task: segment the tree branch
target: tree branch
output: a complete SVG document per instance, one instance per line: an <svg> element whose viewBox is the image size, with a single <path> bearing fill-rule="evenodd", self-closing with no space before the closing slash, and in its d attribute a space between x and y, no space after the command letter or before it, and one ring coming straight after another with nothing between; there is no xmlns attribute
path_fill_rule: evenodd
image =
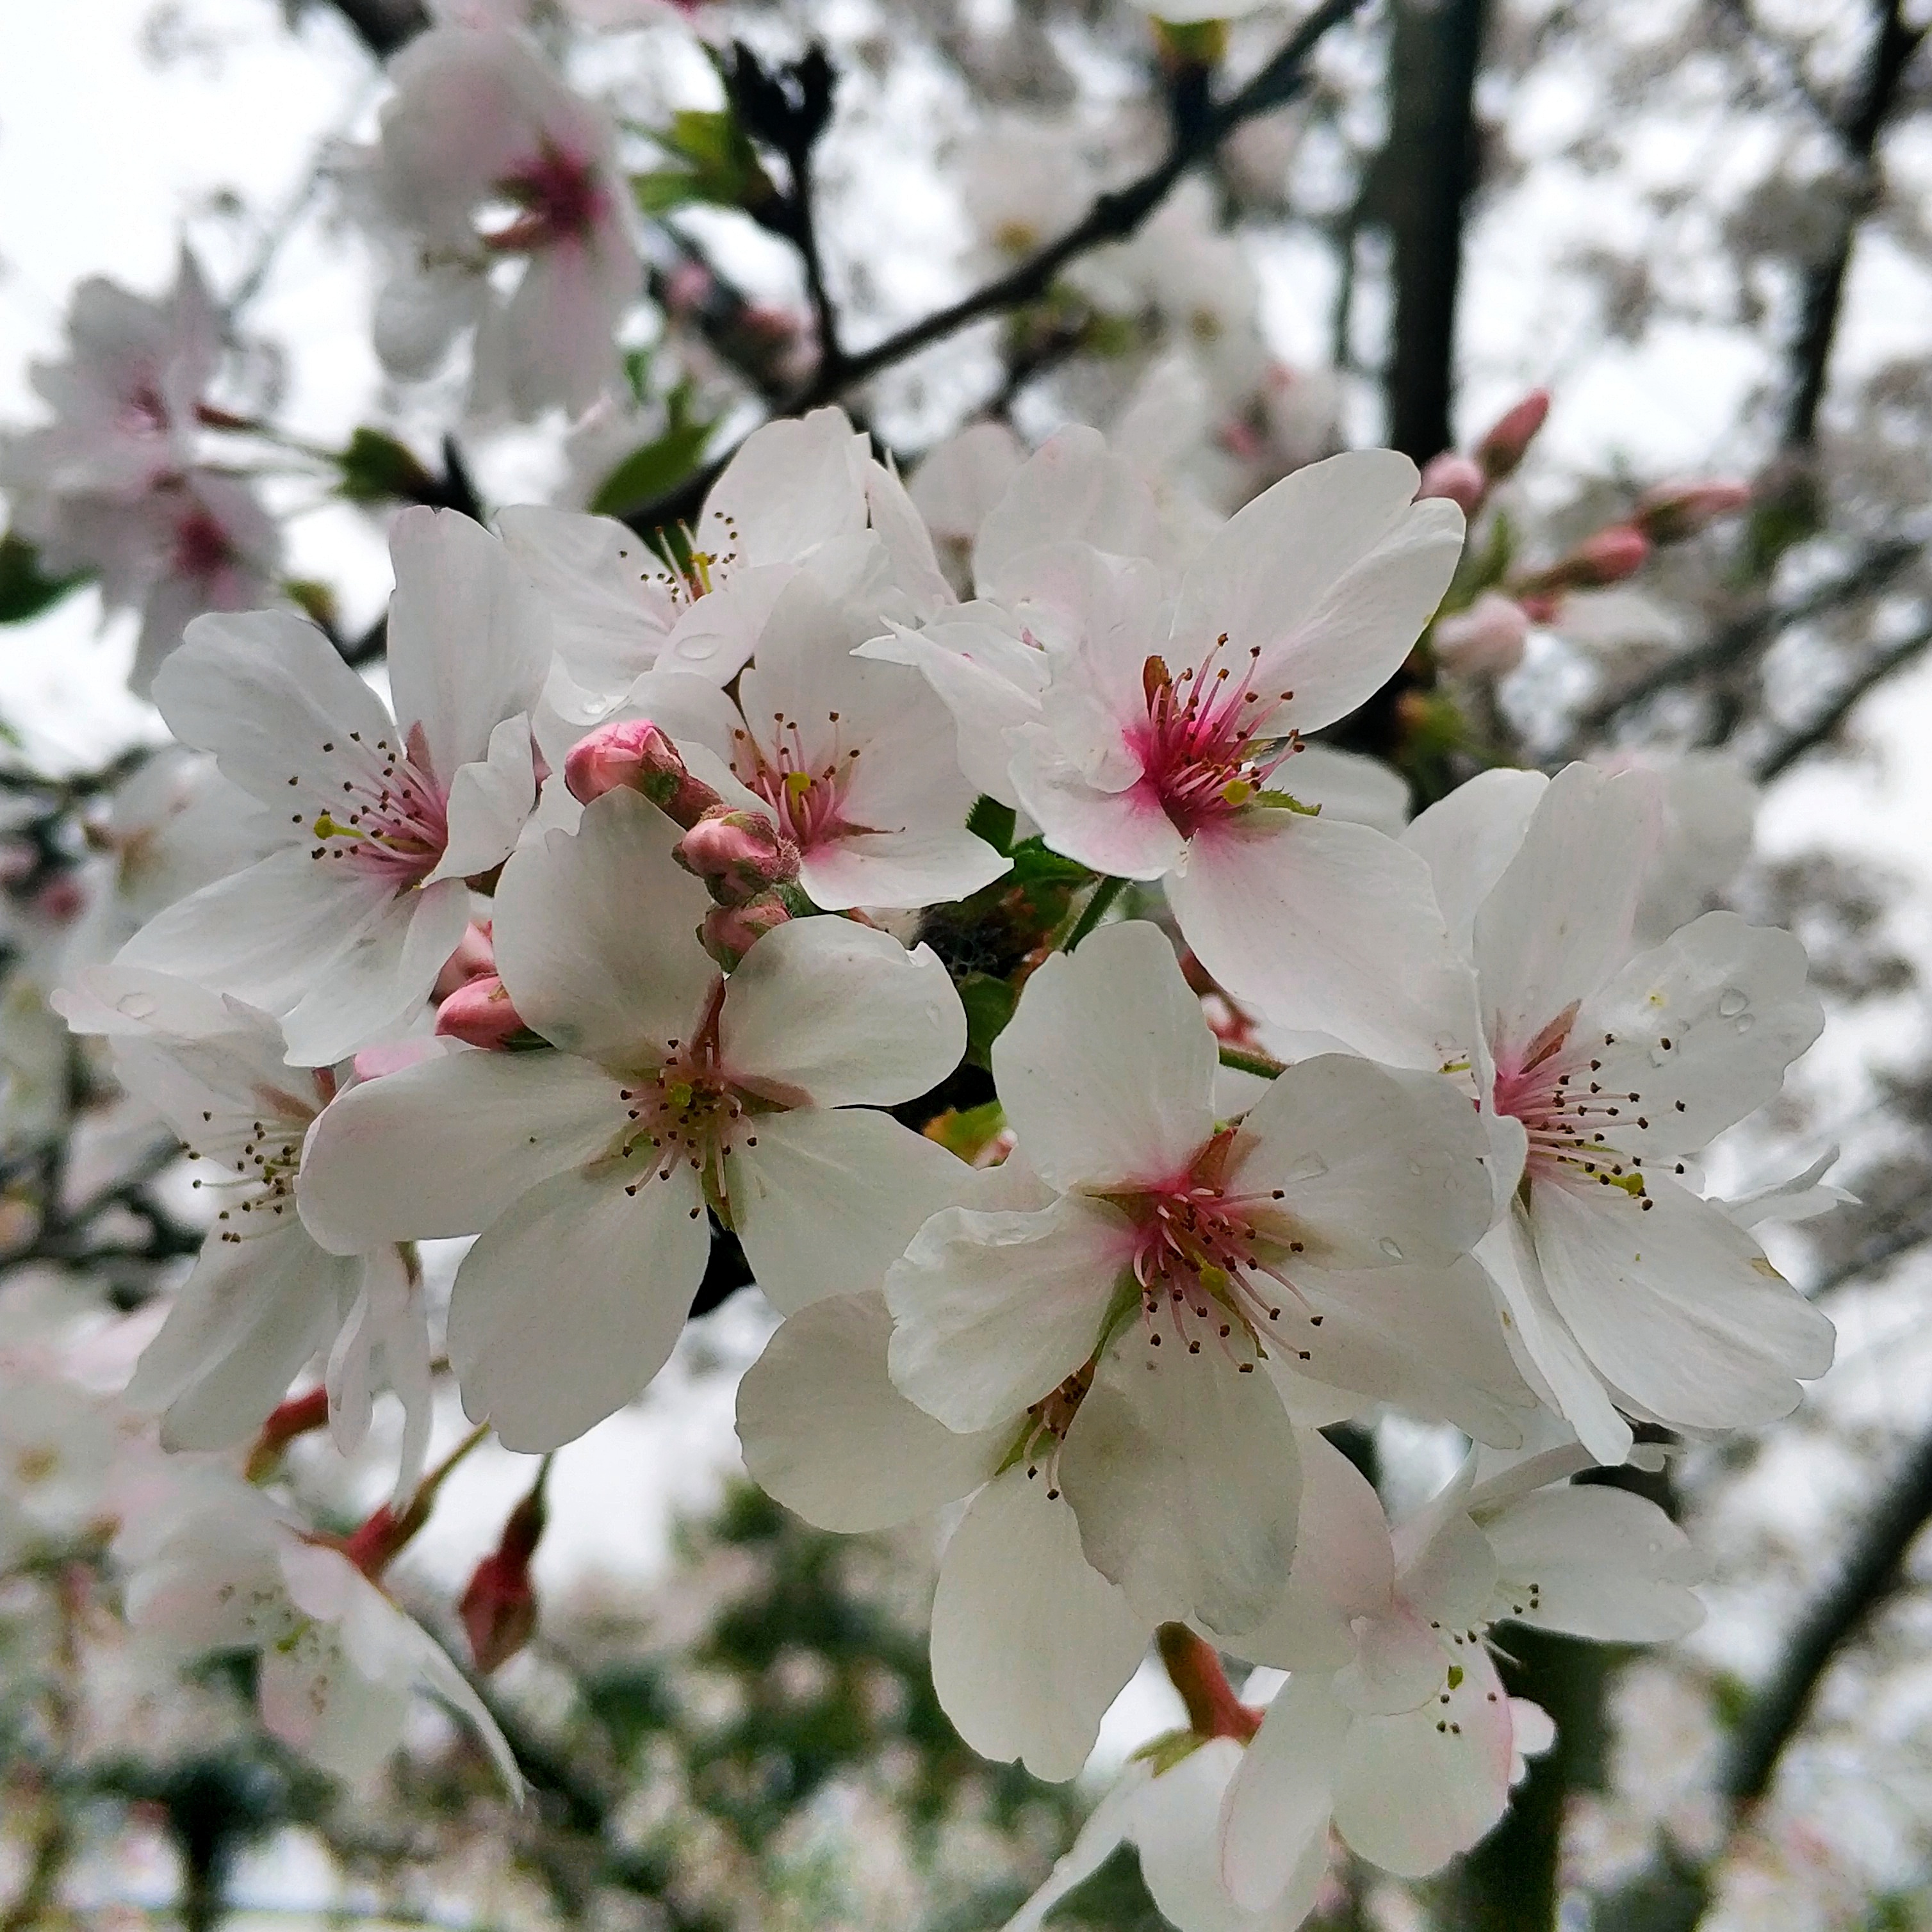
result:
<svg viewBox="0 0 1932 1932"><path fill-rule="evenodd" d="M1403 0L1395 8L1391 54L1390 135L1377 167L1372 200L1393 240L1396 316L1386 380L1390 441L1420 464L1450 445L1457 304L1467 206L1478 184L1480 159L1473 98L1487 18L1488 0L1447 0L1434 6Z"/></svg>
<svg viewBox="0 0 1932 1932"><path fill-rule="evenodd" d="M428 12L420 0L328 0L371 54L380 60L386 59L431 24Z"/></svg>
<svg viewBox="0 0 1932 1932"><path fill-rule="evenodd" d="M1589 706L1577 719L1578 740L1597 735L1664 692L1690 683L1707 672L1729 669L1744 661L1786 629L1883 590L1921 551L1918 542L1896 535L1879 541L1858 562L1781 607L1760 602L1719 628L1707 639L1645 672Z"/></svg>
<svg viewBox="0 0 1932 1932"><path fill-rule="evenodd" d="M1208 156L1240 125L1296 98L1306 85L1306 63L1323 37L1359 11L1366 0L1322 0L1268 63L1229 99L1208 112L1196 130L1175 140L1162 160L1131 183L1100 196L1075 227L1018 266L950 304L819 371L778 412L795 415L835 400L845 392L979 321L1019 308L1045 295L1066 266L1098 247L1130 237L1186 172ZM729 452L625 520L642 533L690 517L728 458Z"/></svg>
<svg viewBox="0 0 1932 1932"><path fill-rule="evenodd" d="M1814 1696L1832 1665L1900 1582L1910 1548L1932 1516L1932 1432L1910 1450L1851 1546L1836 1576L1792 1630L1778 1664L1733 1728L1716 1782L1732 1814L1726 1846L1771 1788L1784 1753L1799 1732ZM1694 1932L1708 1904L1723 1847L1700 1866L1667 1846L1648 1871L1598 1907L1593 1922L1600 1932Z"/></svg>
<svg viewBox="0 0 1932 1932"><path fill-rule="evenodd" d="M1878 685L1918 659L1932 644L1932 626L1928 626L1887 648L1870 660L1812 720L1790 733L1760 758L1754 769L1759 783L1768 783L1802 758L1832 737L1858 704Z"/></svg>
<svg viewBox="0 0 1932 1932"><path fill-rule="evenodd" d="M1882 0L1868 62L1844 104L1836 129L1853 178L1832 248L1804 277L1798 333L1792 352L1789 392L1781 438L1786 449L1809 449L1815 438L1816 416L1823 398L1832 351L1842 310L1845 284L1859 227L1878 200L1880 184L1876 154L1880 139L1895 104L1904 76L1927 30L1905 22L1903 0Z"/></svg>

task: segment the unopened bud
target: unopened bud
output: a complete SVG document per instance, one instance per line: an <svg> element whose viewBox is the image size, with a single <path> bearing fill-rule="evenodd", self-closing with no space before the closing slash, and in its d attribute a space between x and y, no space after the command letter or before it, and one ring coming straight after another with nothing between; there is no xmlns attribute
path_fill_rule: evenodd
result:
<svg viewBox="0 0 1932 1932"><path fill-rule="evenodd" d="M1475 459L1492 485L1514 472L1547 417L1551 399L1546 389L1534 389L1504 415L1481 440L1475 453Z"/></svg>
<svg viewBox="0 0 1932 1932"><path fill-rule="evenodd" d="M547 1460L535 1486L509 1514L497 1549L479 1563L460 1600L460 1610L478 1670L486 1674L494 1671L526 1646L537 1628L538 1606L529 1566L547 1521L544 1492L548 1466Z"/></svg>
<svg viewBox="0 0 1932 1932"><path fill-rule="evenodd" d="M1504 675L1521 662L1531 623L1520 604L1498 592L1487 592L1479 596L1468 609L1439 620L1435 627L1431 640L1438 664L1452 674Z"/></svg>
<svg viewBox="0 0 1932 1932"><path fill-rule="evenodd" d="M616 788L638 790L678 824L688 827L723 802L713 788L692 776L669 736L649 719L620 720L597 728L578 742L566 757L565 782L572 796L585 805Z"/></svg>
<svg viewBox="0 0 1932 1932"><path fill-rule="evenodd" d="M514 1036L527 1030L500 979L493 974L473 979L448 994L437 1008L434 1031L439 1036L455 1039L474 1046L491 1050L502 1049Z"/></svg>
<svg viewBox="0 0 1932 1932"><path fill-rule="evenodd" d="M708 912L698 933L704 949L726 971L734 970L760 938L793 916L778 895L772 892L736 906L715 908Z"/></svg>
<svg viewBox="0 0 1932 1932"><path fill-rule="evenodd" d="M720 808L692 825L676 847L674 855L680 866L704 880L719 906L736 907L798 877L800 856L796 845L780 834L772 820L760 812Z"/></svg>
<svg viewBox="0 0 1932 1932"><path fill-rule="evenodd" d="M469 981L494 973L494 950L490 925L471 922L463 938L441 968L432 988L432 999L441 1001Z"/></svg>
<svg viewBox="0 0 1932 1932"><path fill-rule="evenodd" d="M248 1454L244 1472L248 1481L261 1483L273 1473L289 1441L326 1426L328 1420L328 1402L326 1388L320 1386L301 1395L286 1399L269 1414Z"/></svg>
<svg viewBox="0 0 1932 1932"><path fill-rule="evenodd" d="M1684 540L1701 532L1713 522L1742 511L1751 502L1753 493L1749 485L1740 482L1707 481L1698 482L1660 485L1645 492L1633 509L1632 520L1654 543L1665 544Z"/></svg>
<svg viewBox="0 0 1932 1932"><path fill-rule="evenodd" d="M1490 479L1482 466L1471 458L1454 452L1444 452L1430 460L1423 470L1418 494L1418 498L1443 498L1456 502L1467 515L1473 515L1484 500L1490 487Z"/></svg>
<svg viewBox="0 0 1932 1932"><path fill-rule="evenodd" d="M1622 582L1634 574L1648 560L1652 548L1650 539L1636 526L1627 524L1606 526L1594 533L1548 569L1537 574L1519 588L1535 597L1564 591L1602 587Z"/></svg>

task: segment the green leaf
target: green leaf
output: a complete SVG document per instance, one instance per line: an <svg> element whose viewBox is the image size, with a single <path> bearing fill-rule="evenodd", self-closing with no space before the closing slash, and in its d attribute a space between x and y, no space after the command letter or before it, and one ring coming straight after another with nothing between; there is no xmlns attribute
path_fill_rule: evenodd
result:
<svg viewBox="0 0 1932 1932"><path fill-rule="evenodd" d="M1008 982L982 973L970 973L960 978L957 988L968 1022L967 1060L981 1068L989 1068L992 1046L1012 1018L1018 997Z"/></svg>
<svg viewBox="0 0 1932 1932"><path fill-rule="evenodd" d="M340 473L337 493L352 502L368 504L398 500L424 502L438 488L436 479L410 450L385 431L362 426L353 432L346 446L334 459Z"/></svg>
<svg viewBox="0 0 1932 1932"><path fill-rule="evenodd" d="M34 548L10 532L0 537L0 623L16 623L31 620L54 604L86 580L88 573L79 572L60 578L50 578L43 574Z"/></svg>
<svg viewBox="0 0 1932 1932"><path fill-rule="evenodd" d="M1014 809L987 794L976 799L967 818L967 830L1003 854L1009 854L1017 819Z"/></svg>
<svg viewBox="0 0 1932 1932"><path fill-rule="evenodd" d="M753 209L771 200L777 192L733 113L728 111L682 110L674 116L669 127L654 131L652 138L682 164L650 171L632 178L632 191L641 212L655 216L693 202Z"/></svg>
<svg viewBox="0 0 1932 1932"><path fill-rule="evenodd" d="M588 506L593 513L622 518L650 503L691 473L698 465L712 431L712 424L674 422L672 427L655 441L632 453L605 477Z"/></svg>

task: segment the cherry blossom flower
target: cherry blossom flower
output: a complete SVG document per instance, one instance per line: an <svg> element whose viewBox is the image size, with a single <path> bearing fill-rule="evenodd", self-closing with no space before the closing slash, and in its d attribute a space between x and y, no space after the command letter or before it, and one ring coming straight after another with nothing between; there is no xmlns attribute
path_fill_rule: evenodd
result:
<svg viewBox="0 0 1932 1932"><path fill-rule="evenodd" d="M746 439L714 484L682 544L676 566L616 520L530 506L507 509L497 519L506 543L553 611L560 666L574 688L556 693L562 714L580 724L608 716L634 679L652 669L688 673L722 687L747 662L779 596L800 568L817 560L833 584L863 578L875 556L868 530L868 445L838 409L766 424Z"/></svg>
<svg viewBox="0 0 1932 1932"><path fill-rule="evenodd" d="M74 289L68 320L70 354L64 362L36 363L30 370L31 384L56 412L53 422L12 439L0 456L0 482L10 490L34 494L134 496L194 464L197 442L197 411L215 371L221 349L221 320L192 254L183 248L172 290L158 301L145 298L105 278L89 278Z"/></svg>
<svg viewBox="0 0 1932 1932"><path fill-rule="evenodd" d="M1259 1908L1250 1910L1232 1898L1219 1871L1219 1824L1228 1789L1244 1762L1244 1745L1232 1737L1214 1737L1181 1745L1178 1761L1168 1762L1160 1740L1136 1755L1094 1810L1070 1850L1056 1863L1048 1880L1006 1924L1003 1932L1038 1932L1057 1906L1100 1869L1122 1843L1135 1846L1142 1879L1158 1910L1180 1932L1294 1932L1316 1904L1328 1864L1326 1836L1314 1833L1298 1844L1298 1862L1278 1893Z"/></svg>
<svg viewBox="0 0 1932 1932"><path fill-rule="evenodd" d="M1298 1666L1270 1708L1230 1783L1221 1816L1221 1877L1238 1905L1258 1912L1304 1886L1310 1846L1324 1843L1330 1822L1356 1854L1401 1876L1425 1876L1474 1843L1500 1817L1524 1756L1546 1748L1553 1735L1545 1713L1504 1692L1489 1654L1485 1634L1492 1622L1518 1621L1605 1640L1648 1641L1682 1635L1701 1620L1702 1606L1689 1587L1704 1571L1685 1538L1655 1505L1625 1491L1549 1484L1588 1460L1574 1444L1500 1462L1485 1479L1473 1454L1444 1491L1387 1541L1364 1531L1329 1542L1330 1588L1347 1612L1357 1656L1340 1672ZM1359 1479L1349 1508L1360 1519L1380 1516L1372 1492Z"/></svg>
<svg viewBox="0 0 1932 1932"><path fill-rule="evenodd" d="M98 576L104 609L136 608L142 614L129 688L145 697L164 662L181 642L185 626L198 614L256 610L272 600L283 554L281 532L250 488L232 478L205 468L168 476L142 494L130 497L98 493L26 498L16 511L15 526L38 547L43 566L53 573L84 572Z"/></svg>
<svg viewBox="0 0 1932 1932"><path fill-rule="evenodd" d="M704 766L728 804L765 813L800 851L799 884L815 904L827 908L910 908L965 898L1008 870L1008 860L965 828L976 789L945 751L954 734L948 710L916 670L852 655L878 628L872 596L831 597L815 575L801 572L784 591L758 636L755 659L736 680L735 698L676 672L647 676L633 687L628 702L723 759L730 776Z"/></svg>
<svg viewBox="0 0 1932 1932"><path fill-rule="evenodd" d="M814 1525L855 1532L894 1527L966 1497L972 1499L941 1556L931 1632L934 1688L956 1726L975 1750L994 1760L1021 1758L1036 1776L1058 1781L1075 1776L1091 1751L1102 1715L1144 1658L1153 1626L1084 1557L1071 1514L1037 1479L1037 1465L1012 1452L1040 1432L1034 1417L1016 1413L984 1431L958 1434L917 1407L894 1387L886 1364L893 1323L878 1291L824 1298L787 1317L739 1387L738 1426L748 1470L769 1492ZM1046 1193L1020 1172L996 1170L971 1180L976 1204L1037 1200Z"/></svg>
<svg viewBox="0 0 1932 1932"><path fill-rule="evenodd" d="M260 1492L234 1480L157 1524L131 1524L120 1552L131 1567L127 1592L128 1622L152 1646L184 1660L215 1651L254 1650L259 1657L256 1696L262 1722L271 1734L334 1774L356 1782L370 1776L402 1742L412 1692L429 1694L456 1712L478 1736L512 1792L520 1796L523 1784L508 1743L475 1691L437 1642L340 1552L286 1522Z"/></svg>
<svg viewBox="0 0 1932 1932"><path fill-rule="evenodd" d="M1414 466L1390 452L1354 452L1300 470L1250 502L1195 557L1170 602L1159 567L1132 550L1154 512L1145 490L1111 470L1096 439L1067 438L1023 468L980 533L975 583L985 602L940 614L929 644L875 643L866 652L918 662L960 718L962 764L981 784L1001 752L1010 762L1007 788L1054 849L1112 876L1162 880L1186 941L1217 982L1284 1027L1323 1032L1391 1063L1435 1067L1449 1058L1442 1015L1456 1004L1456 979L1426 872L1379 833L1294 808L1292 759L1302 736L1358 706L1388 679L1436 605L1460 549L1461 513L1441 499L1414 502ZM1012 526L1034 496L1052 492L1061 502L1029 551Z"/></svg>
<svg viewBox="0 0 1932 1932"><path fill-rule="evenodd" d="M726 982L692 936L710 902L671 854L679 829L636 794L620 789L587 806L575 836L554 833L520 851L503 871L492 929L496 969L525 1023L560 1051L504 1054L463 1049L368 1082L338 1100L314 1130L302 1212L326 1244L350 1250L391 1240L483 1232L460 1268L452 1300L448 1348L469 1409L515 1448L549 1449L572 1438L635 1396L670 1354L704 1270L710 1246L707 1206L736 1232L764 1293L782 1310L879 1279L921 1220L949 1199L968 1169L946 1150L872 1109L922 1094L952 1070L964 1048L964 1017L939 961L878 931L834 919L796 919L763 937Z"/></svg>
<svg viewBox="0 0 1932 1932"><path fill-rule="evenodd" d="M192 1185L216 1202L208 1238L128 1387L128 1400L138 1408L163 1411L162 1444L181 1450L229 1448L252 1436L318 1349L331 1348L327 1383L334 1440L342 1454L352 1454L366 1438L376 1393L392 1383L406 1412L398 1489L419 1474L432 1418L430 1352L422 1299L408 1264L392 1245L340 1256L316 1245L297 1211L304 1139L335 1089L332 1075L289 1066L280 1027L268 1015L184 982L112 967L91 970L55 1002L76 1032L108 1036L117 1080L154 1109L182 1141L198 1171Z"/></svg>
<svg viewBox="0 0 1932 1932"><path fill-rule="evenodd" d="M1778 1275L1752 1238L1689 1184L1688 1161L1716 1135L1778 1094L1787 1064L1816 1039L1823 1020L1797 940L1724 913L1707 914L1633 958L1632 925L1658 837L1658 781L1641 771L1613 776L1576 764L1549 782L1533 773L1493 772L1471 782L1418 820L1406 837L1430 862L1450 928L1469 949L1480 990L1478 1072L1496 1139L1502 1222L1479 1251L1505 1299L1524 1357L1552 1404L1603 1461L1620 1461L1631 1440L1618 1406L1684 1427L1743 1426L1786 1414L1832 1358L1832 1324Z"/></svg>
<svg viewBox="0 0 1932 1932"><path fill-rule="evenodd" d="M377 351L392 373L409 378L431 374L460 332L476 328L472 397L478 408L530 417L556 404L575 412L587 407L620 374L615 326L641 293L641 263L628 224L628 190L613 157L611 132L602 113L571 92L523 34L500 28L441 26L416 36L389 64L397 93L383 111L380 145L368 159L366 186L372 223L390 236L398 258L378 299L374 325ZM520 261L521 274L507 296L496 289L496 264Z"/></svg>
<svg viewBox="0 0 1932 1932"><path fill-rule="evenodd" d="M1087 1558L1149 1620L1196 1618L1222 1632L1250 1628L1279 1595L1294 1546L1297 1454L1284 1395L1264 1369L1322 1380L1332 1341L1345 1374L1386 1373L1412 1336L1378 1349L1373 1323L1350 1320L1304 1286L1302 1274L1452 1266L1489 1222L1488 1185L1474 1116L1447 1082L1334 1054L1301 1063L1278 1078L1237 1128L1217 1128L1213 1103L1216 1045L1158 928L1135 921L1100 932L1035 973L992 1055L999 1092L1020 1148L1054 1196L1033 1211L949 1209L927 1222L887 1276L892 1380L926 1412L962 1434L1018 1424L1022 1456L1070 1506ZM1415 1296L1418 1332L1432 1319L1426 1296Z"/></svg>
<svg viewBox="0 0 1932 1932"><path fill-rule="evenodd" d="M213 754L223 774L276 814L280 848L162 912L123 949L122 962L200 982L280 1016L296 1064L328 1064L405 1023L419 1011L440 967L462 938L470 917L466 878L487 872L506 858L534 804L536 789L530 724L550 656L544 612L496 539L458 514L412 508L398 518L392 537L398 584L390 611L388 667L396 720L317 629L292 616L268 614L202 622L158 682L156 701L182 742Z"/></svg>

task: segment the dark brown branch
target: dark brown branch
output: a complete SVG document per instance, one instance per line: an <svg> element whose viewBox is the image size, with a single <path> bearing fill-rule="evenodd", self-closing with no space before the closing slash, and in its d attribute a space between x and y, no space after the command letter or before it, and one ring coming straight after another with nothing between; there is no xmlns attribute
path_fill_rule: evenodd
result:
<svg viewBox="0 0 1932 1932"><path fill-rule="evenodd" d="M1829 253L1808 272L1804 283L1798 333L1792 352L1789 393L1781 438L1786 449L1808 449L1815 438L1816 416L1824 395L1831 355L1843 306L1845 284L1858 230L1877 200L1880 184L1876 150L1897 100L1904 76L1927 30L1905 22L1903 0L1882 0L1867 63L1843 105L1837 128L1851 179L1838 235Z"/></svg>
<svg viewBox="0 0 1932 1932"><path fill-rule="evenodd" d="M1444 0L1438 5L1403 0L1394 10L1389 140L1377 167L1372 205L1393 241L1395 314L1386 382L1390 442L1420 463L1450 445L1456 312L1467 206L1478 182L1480 155L1473 99L1488 12L1487 0Z"/></svg>
<svg viewBox="0 0 1932 1932"><path fill-rule="evenodd" d="M1759 758L1754 769L1758 782L1766 784L1784 772L1801 758L1834 737L1856 706L1879 685L1918 660L1932 644L1932 626L1927 626L1876 654L1810 721L1788 734Z"/></svg>

